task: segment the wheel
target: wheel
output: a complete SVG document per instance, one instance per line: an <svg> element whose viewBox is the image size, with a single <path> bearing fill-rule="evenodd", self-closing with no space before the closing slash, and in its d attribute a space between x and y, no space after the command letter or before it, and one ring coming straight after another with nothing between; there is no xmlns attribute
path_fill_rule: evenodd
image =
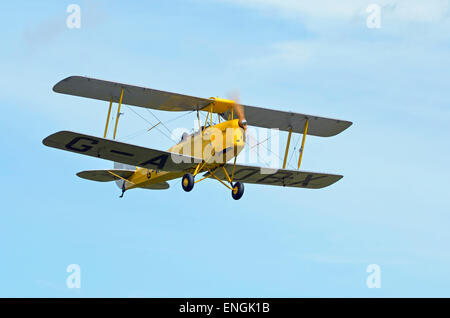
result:
<svg viewBox="0 0 450 318"><path fill-rule="evenodd" d="M239 200L242 196L244 192L244 184L239 182L237 182L233 185L232 192L232 196L234 200Z"/></svg>
<svg viewBox="0 0 450 318"><path fill-rule="evenodd" d="M194 177L192 174L188 173L189 174L185 174L182 178L182 186L184 191L189 192L193 189L194 185Z"/></svg>

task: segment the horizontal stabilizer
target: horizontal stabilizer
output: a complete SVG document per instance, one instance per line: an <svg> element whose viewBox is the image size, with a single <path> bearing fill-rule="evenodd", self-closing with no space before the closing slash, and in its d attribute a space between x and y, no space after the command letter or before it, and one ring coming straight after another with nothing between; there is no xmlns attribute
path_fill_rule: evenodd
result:
<svg viewBox="0 0 450 318"><path fill-rule="evenodd" d="M116 170L113 169L109 170L94 170L82 171L78 173L77 174L78 177L89 180L94 181L102 182L106 182L118 180L122 180L116 176L120 176L122 178L127 179L136 171L134 170Z"/></svg>

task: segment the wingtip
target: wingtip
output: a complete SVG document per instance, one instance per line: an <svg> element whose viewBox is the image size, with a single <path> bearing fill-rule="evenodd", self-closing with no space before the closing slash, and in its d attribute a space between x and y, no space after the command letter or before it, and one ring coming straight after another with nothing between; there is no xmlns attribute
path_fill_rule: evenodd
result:
<svg viewBox="0 0 450 318"><path fill-rule="evenodd" d="M58 82L53 86L52 90L57 93L61 93L61 89L59 89L62 85L65 82L75 78L82 77L78 75L71 75L73 76L69 76L63 79Z"/></svg>
<svg viewBox="0 0 450 318"><path fill-rule="evenodd" d="M42 143L44 146L51 147L51 139L52 135L50 135L48 136L42 140Z"/></svg>
<svg viewBox="0 0 450 318"><path fill-rule="evenodd" d="M339 120L339 122L343 122L347 125L340 130L328 135L324 135L321 137L333 137L338 135L345 131L351 126L353 125L353 122L349 121L345 121Z"/></svg>
<svg viewBox="0 0 450 318"><path fill-rule="evenodd" d="M59 131L49 135L42 140L42 144L49 147L53 147L52 144L52 137L59 134L63 133L67 133L70 131L68 131L62 130L64 131Z"/></svg>

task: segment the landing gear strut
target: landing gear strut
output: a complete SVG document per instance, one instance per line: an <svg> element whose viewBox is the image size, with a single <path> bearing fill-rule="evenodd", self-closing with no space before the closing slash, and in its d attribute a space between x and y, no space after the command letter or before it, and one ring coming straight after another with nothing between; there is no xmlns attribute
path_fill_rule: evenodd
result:
<svg viewBox="0 0 450 318"><path fill-rule="evenodd" d="M243 196L244 190L244 184L240 182L233 183L234 170L235 166L234 165L231 177L223 165L221 167L226 178L225 183L222 179L215 175L215 171L220 167L210 170L208 168L208 173L202 178L196 181L194 179L197 172L201 171L200 163L195 170L194 174L188 173L184 174L181 180L183 191L190 192L193 188L195 183L211 177L215 179L231 190L231 193L234 200L239 200ZM202 168L205 164L203 162ZM229 184L226 183L227 180Z"/></svg>

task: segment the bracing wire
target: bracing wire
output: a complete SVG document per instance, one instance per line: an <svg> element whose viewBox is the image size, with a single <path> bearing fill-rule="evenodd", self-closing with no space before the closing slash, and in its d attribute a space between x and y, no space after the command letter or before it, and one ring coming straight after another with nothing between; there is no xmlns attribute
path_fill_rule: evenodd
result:
<svg viewBox="0 0 450 318"><path fill-rule="evenodd" d="M158 121L155 125L140 114L135 111L130 107L126 105L129 109L135 113L135 114L146 122L151 125L151 128L147 129L147 128L139 130L120 139L125 140L129 140L138 137L138 136L150 131L154 128L156 128L160 124L166 128L170 134L171 137L171 133L172 134L170 130L165 124L166 123L172 122L188 115L194 112L195 110L190 111L186 112L181 115L166 121L165 123L159 120L159 118L151 112L150 112ZM168 138L173 142L174 140L162 131L159 129L157 129L158 131Z"/></svg>
<svg viewBox="0 0 450 318"><path fill-rule="evenodd" d="M249 149L252 150L257 146L262 146L268 151L276 156L277 156L280 161L283 161L283 158L282 158L277 154L264 145L264 143L269 141L271 137L270 135L268 138L267 138L263 141L256 144L252 147ZM259 160L263 161L267 166L268 164L268 163L261 159L257 150L255 148L254 152L255 151L257 155ZM287 165L294 169L294 168L291 164L290 166L290 161L289 159L289 163ZM291 160L292 158L292 153L290 158ZM298 142L300 139L297 142L298 145ZM254 140L256 141L255 138ZM250 134L249 136L251 136ZM252 136L251 138L253 138Z"/></svg>
<svg viewBox="0 0 450 318"><path fill-rule="evenodd" d="M146 108L146 110L159 122L161 122L162 126L170 133L168 134L172 134L171 130L155 115L152 111L149 110L151 109Z"/></svg>
<svg viewBox="0 0 450 318"><path fill-rule="evenodd" d="M165 124L166 122L166 124L174 121L190 114L194 112L195 112L195 110L191 110L193 111L185 112L185 113L181 115L166 121Z"/></svg>
<svg viewBox="0 0 450 318"><path fill-rule="evenodd" d="M299 136L298 134L298 138L293 150L288 161L288 166L289 166L293 167L290 164L291 161L293 157L294 153L295 153L298 146L299 142L301 138L300 134Z"/></svg>
<svg viewBox="0 0 450 318"><path fill-rule="evenodd" d="M149 125L154 126L154 123L151 122L127 105L126 105L128 109L129 109L139 117L149 124ZM158 127L154 127L159 131L172 142L174 142L174 140L162 130Z"/></svg>

